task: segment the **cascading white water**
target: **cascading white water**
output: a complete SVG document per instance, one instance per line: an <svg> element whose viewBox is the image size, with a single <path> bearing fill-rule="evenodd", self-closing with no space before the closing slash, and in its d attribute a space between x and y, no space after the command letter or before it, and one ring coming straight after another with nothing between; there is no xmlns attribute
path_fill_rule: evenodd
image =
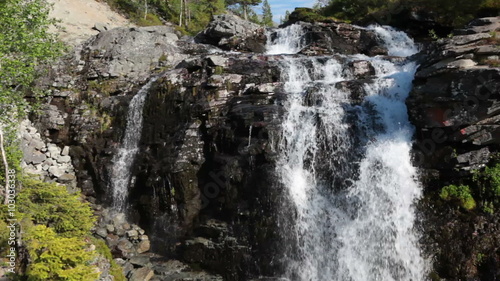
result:
<svg viewBox="0 0 500 281"><path fill-rule="evenodd" d="M283 80L288 97L285 106L287 112L282 125L283 130L277 171L296 210L292 229L286 229L284 235L294 235L294 249L286 253L288 266L287 277L292 280L315 281L424 280L426 265L418 246L418 237L413 228L415 220L414 201L420 197L420 188L416 178L416 170L411 164L410 153L413 128L409 122L404 101L409 93L416 66L413 62L397 65L380 57L371 58L361 55L345 57L347 61L363 59L370 61L376 72L376 78L363 86L367 95L361 103L357 104L350 100L350 92L334 85L338 82L353 79L352 75L344 69L342 63L331 57L300 57L286 58L282 65ZM403 33L383 27L371 27L385 42L391 55L411 55L417 51L413 41ZM281 49L279 36L268 49L270 54L297 52L297 44Z"/></svg>
<svg viewBox="0 0 500 281"><path fill-rule="evenodd" d="M299 52L303 46L302 45L302 37L304 33L301 25L297 24L293 24L288 27L276 30L274 33L268 32L267 35L268 41L266 53L269 54L293 54Z"/></svg>
<svg viewBox="0 0 500 281"><path fill-rule="evenodd" d="M121 145L112 160L113 164L111 175L111 187L113 195L113 207L115 211L124 212L126 208L126 202L128 195L128 188L131 178L130 171L136 155L138 151L138 146L141 136L143 121L143 108L149 90L152 84L156 81L158 77L153 77L142 87L132 99L129 105L127 116L125 133Z"/></svg>

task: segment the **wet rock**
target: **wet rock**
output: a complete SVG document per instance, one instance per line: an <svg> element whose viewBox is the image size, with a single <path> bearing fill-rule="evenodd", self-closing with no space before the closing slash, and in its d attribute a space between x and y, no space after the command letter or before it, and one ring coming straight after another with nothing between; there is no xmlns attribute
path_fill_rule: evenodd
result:
<svg viewBox="0 0 500 281"><path fill-rule="evenodd" d="M458 36L441 40L424 51L426 56L416 74L413 88L406 102L410 119L416 127L416 143L414 147L415 163L421 168L424 185L424 198L420 203L423 216L425 229L423 241L427 252L434 254L436 275L450 279L480 279L486 276L491 276L491 268L498 267L498 262L489 263L477 261L477 252L491 253L491 249L498 247L490 243L492 237L498 237L498 229L484 229L481 225L488 225L498 220L498 216L485 215L484 211L466 212L446 205L438 194L443 186L466 184L473 190L480 188L473 178L473 174L487 166L492 164L493 151L497 151L500 143L500 107L498 101L500 90L500 68L483 62L489 54L494 55L496 46L489 39L500 22L500 18L476 20L457 32ZM498 260L498 254L489 255L483 259L490 261ZM479 194L472 191L474 198L478 198Z"/></svg>
<svg viewBox="0 0 500 281"><path fill-rule="evenodd" d="M301 25L305 32L303 36L306 47L299 52L306 55L322 55L345 54L355 54L360 53L368 55L387 55L387 51L379 40L374 32L370 30L343 23L337 23L331 22L323 23L321 22L309 23L297 22Z"/></svg>
<svg viewBox="0 0 500 281"><path fill-rule="evenodd" d="M354 61L348 64L353 69L352 71L353 75L357 78L365 78L369 76L375 75L375 70L374 68L369 61Z"/></svg>

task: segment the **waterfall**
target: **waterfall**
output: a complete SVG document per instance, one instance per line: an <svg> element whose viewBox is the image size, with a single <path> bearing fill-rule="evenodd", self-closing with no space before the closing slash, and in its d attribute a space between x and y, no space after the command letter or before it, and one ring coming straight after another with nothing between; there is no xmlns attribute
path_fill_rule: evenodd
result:
<svg viewBox="0 0 500 281"><path fill-rule="evenodd" d="M421 194L420 186L416 179L417 171L411 164L410 153L413 128L409 122L404 102L411 88L416 66L413 62L393 63L381 57L369 57L362 55L344 56L345 62L333 57L308 57L296 56L285 56L282 66L282 77L288 97L285 104L286 112L282 125L282 137L279 145L280 159L277 164L277 173L294 209L292 226L283 230L283 236L289 236L294 245L284 245L287 268L286 277L291 280L310 281L360 281L379 280L383 281L424 280L426 265L418 246L418 235L414 229L415 215L414 204ZM348 62L361 59L369 61L375 69L375 78L363 86L367 96L360 102L351 101L349 91L335 86L339 82L355 79L344 65ZM417 52L414 42L403 33L384 27L369 27L383 40L391 55L407 56ZM288 33L299 34L294 25L276 34L277 38L270 38L269 54L283 54L297 52L300 44L294 43L286 46L287 39L279 36L293 37ZM290 213L283 211L282 216L290 217Z"/></svg>
<svg viewBox="0 0 500 281"><path fill-rule="evenodd" d="M269 54L293 54L298 52L302 49L303 45L303 37L304 33L301 25L297 24L293 24L285 28L279 29L273 32L268 32L267 35L268 41L266 53Z"/></svg>
<svg viewBox="0 0 500 281"><path fill-rule="evenodd" d="M128 189L131 179L130 171L136 155L138 151L138 147L141 136L143 121L143 109L147 94L152 84L157 80L158 76L157 76L150 79L138 92L132 99L129 105L127 116L125 133L121 144L117 152L112 159L113 166L111 172L111 186L113 197L113 207L115 211L122 212L126 211L126 203L128 195Z"/></svg>

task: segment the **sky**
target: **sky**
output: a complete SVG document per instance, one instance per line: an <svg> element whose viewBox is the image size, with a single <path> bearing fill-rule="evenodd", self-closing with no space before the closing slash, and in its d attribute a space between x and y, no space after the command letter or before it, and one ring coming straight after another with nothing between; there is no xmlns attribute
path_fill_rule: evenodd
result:
<svg viewBox="0 0 500 281"><path fill-rule="evenodd" d="M312 7L316 1L314 0L268 0L270 5L273 16L273 21L280 24L280 17L284 17L286 9L291 12L297 7ZM257 14L261 14L262 10L261 5L254 7Z"/></svg>

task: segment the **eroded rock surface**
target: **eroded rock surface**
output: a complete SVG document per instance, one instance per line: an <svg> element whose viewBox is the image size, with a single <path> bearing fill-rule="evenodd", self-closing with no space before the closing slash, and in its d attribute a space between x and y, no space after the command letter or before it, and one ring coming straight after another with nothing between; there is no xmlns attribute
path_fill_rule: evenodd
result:
<svg viewBox="0 0 500 281"><path fill-rule="evenodd" d="M430 46L425 53L425 57L415 77L414 86L407 103L410 119L416 127L415 163L422 168L425 191L425 198L420 202L424 216L424 244L428 253L434 253L436 274L448 280L466 279L497 280L500 276L498 261L499 239L500 235L498 210L491 214L478 207L474 210L467 211L439 198L440 188L450 184L461 184L470 185L472 194L479 202L483 192L473 182L473 172L496 163L495 154L499 152L500 136L500 109L498 101L500 97L500 53L498 32L500 17L476 19L463 29L457 30L451 38L441 39L434 45Z"/></svg>

